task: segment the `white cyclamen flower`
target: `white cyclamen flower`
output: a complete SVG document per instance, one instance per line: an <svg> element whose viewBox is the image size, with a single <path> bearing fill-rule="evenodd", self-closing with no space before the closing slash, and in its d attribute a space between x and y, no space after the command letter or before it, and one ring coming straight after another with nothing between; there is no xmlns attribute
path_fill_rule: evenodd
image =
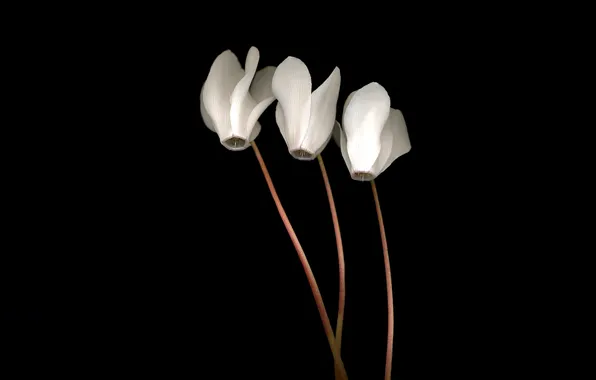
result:
<svg viewBox="0 0 596 380"><path fill-rule="evenodd" d="M308 69L302 61L293 57L289 57L276 68L273 78L272 85L273 94L278 101L276 112L276 122L292 156L301 160L313 160L324 148L330 140L335 122L336 109L341 79L340 70L336 67L323 84L311 93L312 87L311 77Z"/></svg>
<svg viewBox="0 0 596 380"><path fill-rule="evenodd" d="M399 110L390 108L390 97L384 88L377 83L373 82L350 94L344 106L342 126L336 125L333 133L334 139L340 147L342 154L352 178L356 180L369 181L374 179L390 166L393 161L402 155L410 151L411 146L403 114Z"/></svg>
<svg viewBox="0 0 596 380"><path fill-rule="evenodd" d="M245 150L257 136L261 129L258 119L264 111L274 100L271 88L271 83L275 67L271 66L266 67L259 71L256 71L259 60L259 52L257 48L251 47L246 57L245 70L243 70L236 56L230 50L226 50L217 57L212 65L208 76L201 90L200 99L200 110L205 125L219 136L221 144L231 150Z"/></svg>

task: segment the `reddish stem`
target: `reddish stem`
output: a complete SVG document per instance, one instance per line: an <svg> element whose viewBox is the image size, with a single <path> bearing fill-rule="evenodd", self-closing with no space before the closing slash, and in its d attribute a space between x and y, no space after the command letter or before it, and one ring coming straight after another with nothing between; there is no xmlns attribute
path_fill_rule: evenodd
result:
<svg viewBox="0 0 596 380"><path fill-rule="evenodd" d="M331 325L323 301L320 291L310 265L287 216L275 189L268 171L256 143L253 141L251 144L254 150L266 180L268 186L281 218L292 241L300 259L316 302L317 306L328 340L333 356L336 365L340 370L343 379L348 379L343 363L335 345L335 339Z"/></svg>
<svg viewBox="0 0 596 380"><path fill-rule="evenodd" d="M338 311L336 329L336 345L337 351L341 356L341 346L343 326L343 321L345 306L345 265L343 247L338 219L329 179L326 170L321 154L317 156L324 181L327 194L334 227L338 255L339 271L339 296ZM336 367L336 378L341 378Z"/></svg>
<svg viewBox="0 0 596 380"><path fill-rule="evenodd" d="M376 208L380 229L384 259L387 290L388 312L388 324L387 347L385 373L385 380L391 380L392 361L393 353L394 323L394 310L391 273L387 242L385 230L381 210L380 203L375 183L373 179L371 182L374 200L375 200Z"/></svg>

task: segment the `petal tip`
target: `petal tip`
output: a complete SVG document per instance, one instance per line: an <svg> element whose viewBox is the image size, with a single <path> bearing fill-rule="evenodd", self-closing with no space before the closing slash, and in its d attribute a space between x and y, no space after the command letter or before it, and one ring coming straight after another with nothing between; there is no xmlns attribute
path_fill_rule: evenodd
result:
<svg viewBox="0 0 596 380"><path fill-rule="evenodd" d="M227 56L231 56L232 57L237 58L235 54L229 49L228 49L220 53L216 59L218 58L222 58Z"/></svg>
<svg viewBox="0 0 596 380"><path fill-rule="evenodd" d="M278 66L295 65L302 66L306 67L306 64L300 59L296 57L290 56L289 56Z"/></svg>
<svg viewBox="0 0 596 380"><path fill-rule="evenodd" d="M249 50L247 54L247 57L254 57L259 58L260 54L259 50L256 47L252 46Z"/></svg>

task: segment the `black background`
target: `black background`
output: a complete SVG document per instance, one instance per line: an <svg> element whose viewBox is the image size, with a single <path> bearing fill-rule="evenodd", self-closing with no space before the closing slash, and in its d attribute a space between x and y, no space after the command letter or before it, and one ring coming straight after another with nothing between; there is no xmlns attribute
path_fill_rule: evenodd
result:
<svg viewBox="0 0 596 380"><path fill-rule="evenodd" d="M455 158L465 141L452 142L466 120L474 118L459 97L460 54L450 37L424 33L422 25L383 33L384 38L373 38L375 29L358 38L330 30L292 41L279 39L280 33L233 33L228 39L221 30L187 27L156 19L104 39L103 29L74 43L60 72L70 81L59 90L70 94L43 108L45 114L65 118L73 128L59 128L33 135L34 160L27 184L17 188L27 199L13 226L20 236L19 262L10 268L5 316L11 332L24 337L12 352L60 353L63 359L51 363L62 368L72 361L84 363L95 372L123 366L127 373L185 374L197 378L333 378L333 362L319 316L299 260L277 212L253 151L229 152L203 124L199 112L199 92L215 56L230 48L243 64L250 45L260 49L259 68L280 63L289 55L303 59L311 72L314 90L338 65L342 78L337 118L349 93L371 82L379 82L390 93L392 106L403 111L413 148L377 179L392 265L395 311L393 378L412 379L450 373L459 376L477 373L480 319L488 312L481 304L485 291L472 285L489 264L465 250L474 237L474 227L458 227L476 221L458 200L473 194L478 182L462 189ZM351 180L337 146L332 140L323 153L337 206L345 252L347 295L342 356L351 379L383 378L387 317L383 256L370 184ZM312 266L333 324L336 318L338 283L335 237L323 182L317 162L299 162L290 156L274 121L275 102L259 119L264 129L256 140L284 206ZM47 85L40 85L43 100L57 94ZM60 83L62 74L50 79L53 86Z"/></svg>

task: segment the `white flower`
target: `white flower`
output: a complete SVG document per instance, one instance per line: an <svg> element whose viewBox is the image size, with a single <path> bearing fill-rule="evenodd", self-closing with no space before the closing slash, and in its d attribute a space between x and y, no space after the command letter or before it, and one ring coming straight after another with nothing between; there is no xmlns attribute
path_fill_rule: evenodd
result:
<svg viewBox="0 0 596 380"><path fill-rule="evenodd" d="M246 57L245 70L243 70L236 56L230 50L226 50L217 57L212 65L208 76L201 90L200 99L200 108L203 121L208 128L219 135L220 141L225 147L231 150L245 150L257 136L261 129L258 119L267 107L275 100L271 90L271 81L276 67L270 66L266 67L256 73L259 57L259 52L257 48L251 47Z"/></svg>
<svg viewBox="0 0 596 380"><path fill-rule="evenodd" d="M277 67L273 77L272 87L273 93L278 101L276 112L276 121L290 153L294 157L301 160L313 160L324 148L330 140L335 122L336 109L341 79L340 70L336 67L326 81L311 94L312 84L310 74L305 64L300 59L289 57Z"/></svg>
<svg viewBox="0 0 596 380"><path fill-rule="evenodd" d="M333 132L334 139L340 147L342 154L352 178L356 180L369 181L374 179L390 166L393 161L402 155L410 151L411 146L403 114L399 110L390 108L390 97L384 88L377 83L373 82L352 93L348 97L344 106L343 117L343 129L337 124Z"/></svg>

